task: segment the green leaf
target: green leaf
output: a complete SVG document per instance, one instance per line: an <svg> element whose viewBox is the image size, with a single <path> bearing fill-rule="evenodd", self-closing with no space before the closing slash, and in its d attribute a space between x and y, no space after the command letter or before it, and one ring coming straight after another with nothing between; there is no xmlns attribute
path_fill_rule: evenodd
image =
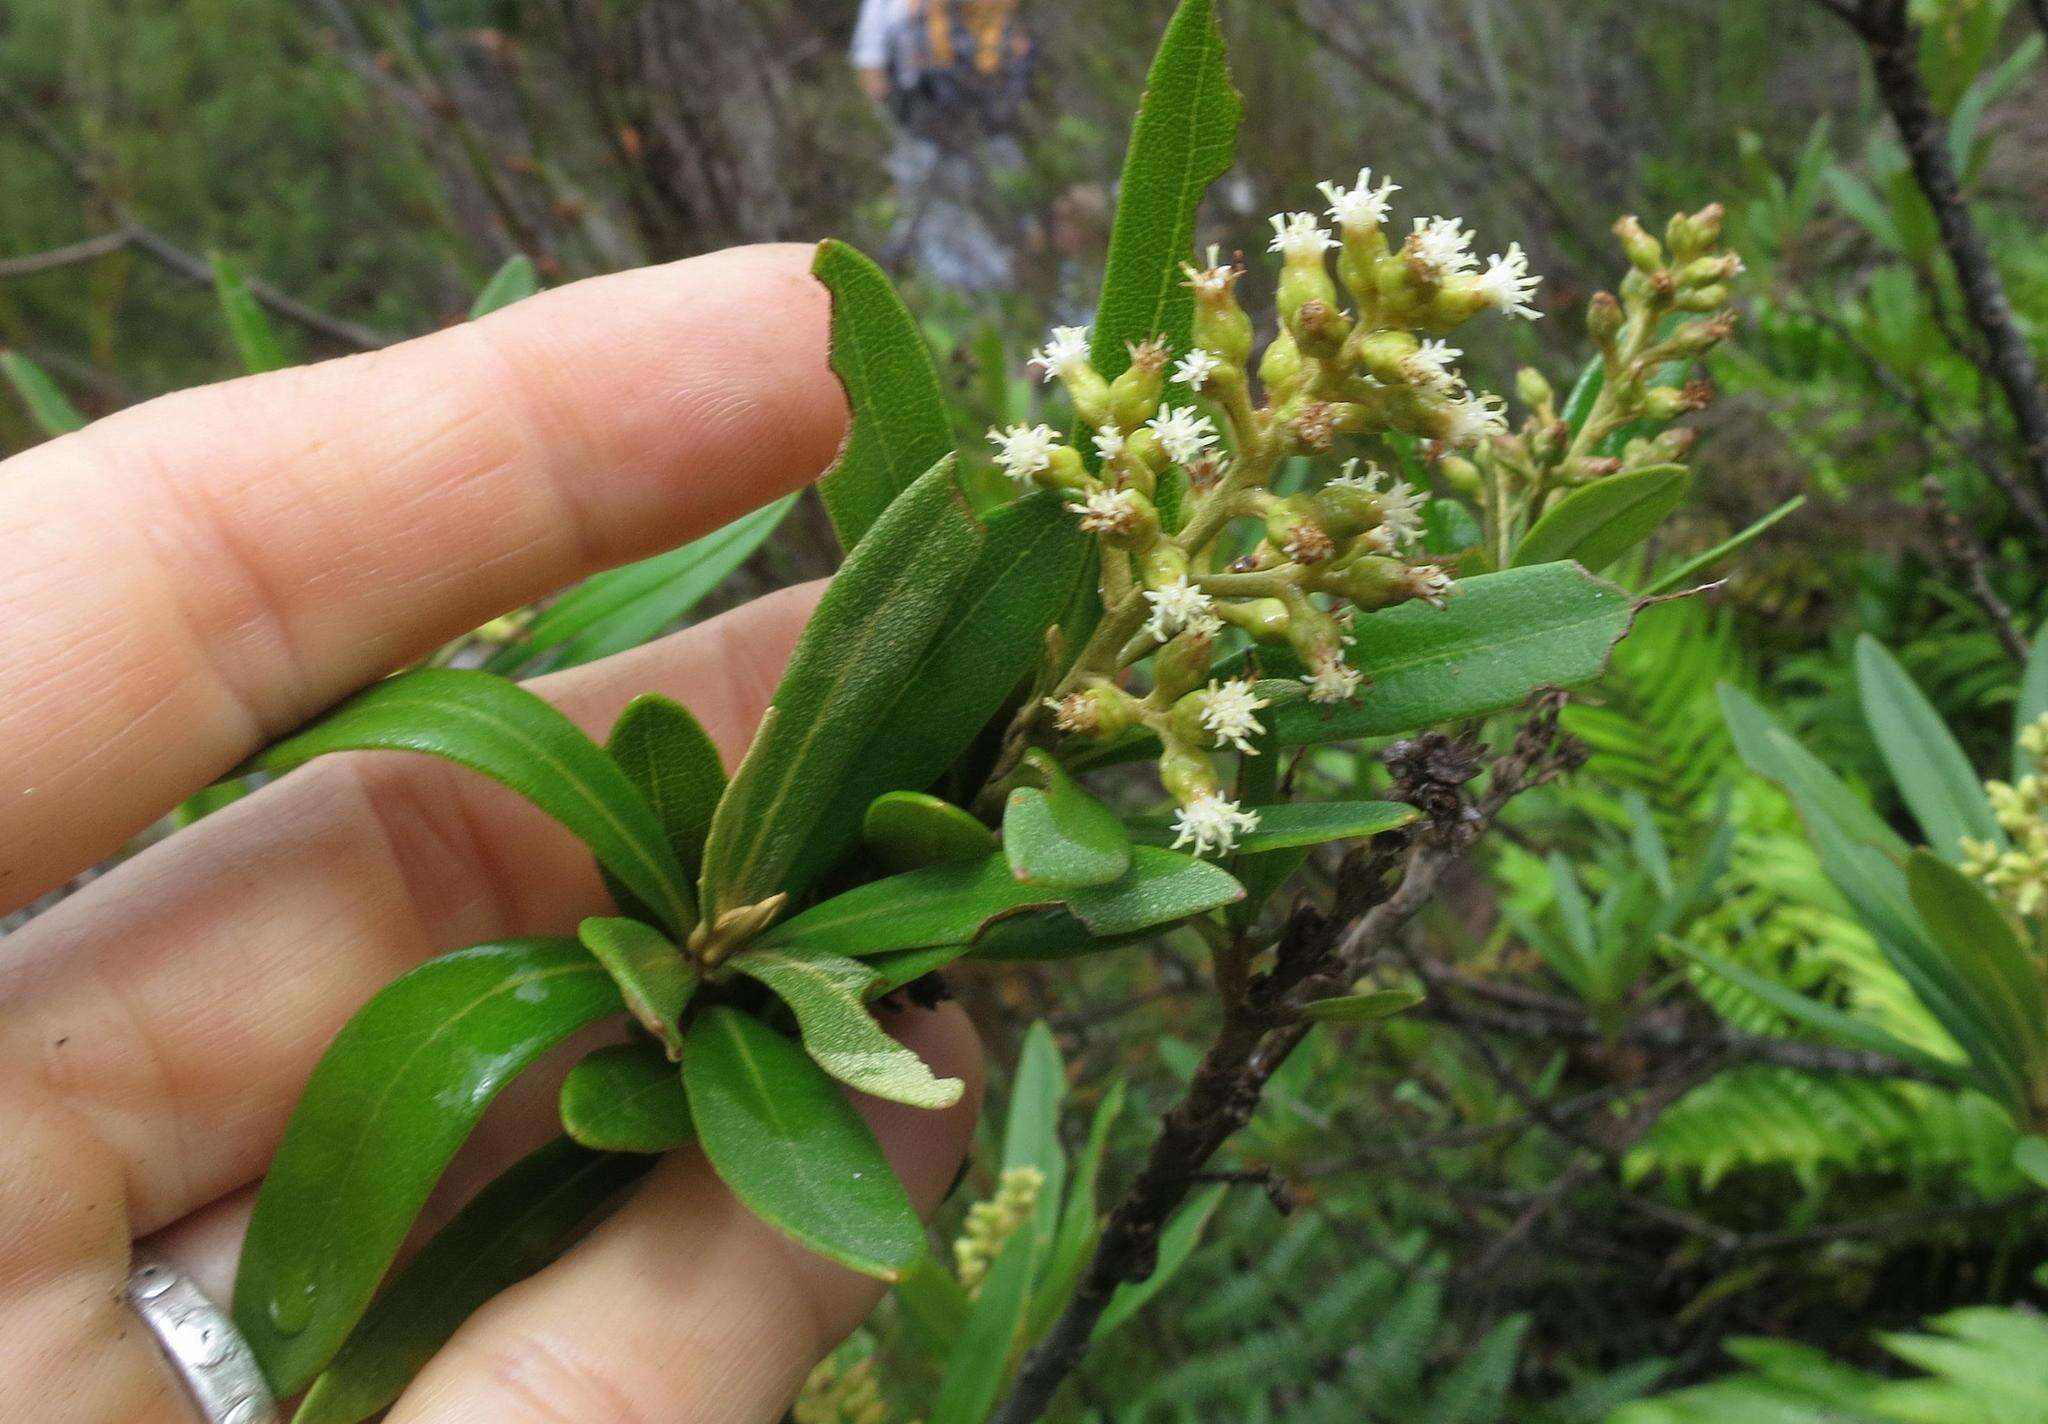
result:
<svg viewBox="0 0 2048 1424"><path fill-rule="evenodd" d="M1465 579L1443 610L1418 602L1356 618L1349 660L1371 680L1355 703L1330 708L1299 701L1272 710L1273 727L1283 745L1304 745L1407 732L1518 706L1539 689L1580 685L1604 672L1610 648L1628 631L1635 607L1627 592L1570 564L1546 564ZM1285 650L1259 649L1259 663L1269 677L1299 676L1302 666Z"/></svg>
<svg viewBox="0 0 2048 1424"><path fill-rule="evenodd" d="M1099 1236L1103 1220L1097 1201L1101 1164L1106 1153L1109 1134L1123 1111L1127 1093L1127 1082L1120 1077L1113 1080L1097 1106L1084 1151L1076 1163L1061 1209L1053 1244L1032 1294L1029 1336L1040 1339L1066 1305Z"/></svg>
<svg viewBox="0 0 2048 1424"><path fill-rule="evenodd" d="M1718 690L1725 720L1742 758L1750 769L1785 788L1809 824L1832 828L1846 842L1870 846L1892 861L1903 861L1910 847L1830 770L1773 719L1759 704L1739 689L1724 683Z"/></svg>
<svg viewBox="0 0 2048 1424"><path fill-rule="evenodd" d="M1676 938L1667 937L1666 942L1716 975L1750 993L1794 1021L1830 1039L1855 1048L1888 1056L1960 1084L1970 1080L1969 1066L1940 1059L1900 1040L1876 1025L1806 995L1735 962Z"/></svg>
<svg viewBox="0 0 2048 1424"><path fill-rule="evenodd" d="M869 850L887 867L902 872L945 863L982 860L1001 849L994 833L970 813L938 797L919 792L895 791L876 798L869 806L863 821L863 838Z"/></svg>
<svg viewBox="0 0 2048 1424"><path fill-rule="evenodd" d="M966 945L946 945L877 955L865 961L877 974L877 980L866 993L870 1001L882 998L964 956L971 947Z"/></svg>
<svg viewBox="0 0 2048 1424"><path fill-rule="evenodd" d="M1572 559L1592 571L1607 567L1646 539L1683 500L1690 486L1690 474L1683 466L1673 464L1653 466L1607 477L1575 489L1551 507L1533 525L1518 545L1512 561L1516 568Z"/></svg>
<svg viewBox="0 0 2048 1424"><path fill-rule="evenodd" d="M837 1080L881 1099L929 1109L948 1108L961 1099L965 1084L957 1078L937 1079L921 1058L883 1031L865 1005L883 976L871 966L840 955L811 951L796 953L756 948L732 956L729 967L764 984L794 1012L805 1049L816 1063Z"/></svg>
<svg viewBox="0 0 2048 1424"><path fill-rule="evenodd" d="M282 369L287 363L268 317L249 289L248 283L238 264L224 253L214 252L211 259L217 297L241 362L247 373L255 374Z"/></svg>
<svg viewBox="0 0 2048 1424"><path fill-rule="evenodd" d="M1415 991L1403 989L1385 989L1314 1001L1305 1007L1304 1015L1316 1022L1351 1023L1375 1021L1402 1013L1423 1002L1426 996Z"/></svg>
<svg viewBox="0 0 2048 1424"><path fill-rule="evenodd" d="M868 1125L801 1048L750 1016L730 1008L712 1006L698 1015L688 1037L683 1075L700 1142L715 1171L740 1200L760 1218L808 1248L862 1274L893 1282L927 1250L923 1227Z"/></svg>
<svg viewBox="0 0 2048 1424"><path fill-rule="evenodd" d="M1797 495L1780 505L1728 539L1656 577L1643 591L1644 597L1654 597L1679 588L1723 559L1746 546L1769 529L1807 504L1807 495Z"/></svg>
<svg viewBox="0 0 2048 1424"><path fill-rule="evenodd" d="M293 1417L293 1424L358 1424L388 1407L466 1320L502 1291L543 1269L561 1254L598 1210L653 1166L651 1159L588 1151L559 1138L521 1160L486 1187L423 1247L376 1300L327 1370L316 1379Z"/></svg>
<svg viewBox="0 0 2048 1424"><path fill-rule="evenodd" d="M1085 925L1064 909L1048 910L1029 910L997 921L987 926L968 949L973 959L1003 962L1040 962L1079 957L1144 942L1154 937L1149 931L1097 937Z"/></svg>
<svg viewBox="0 0 2048 1424"><path fill-rule="evenodd" d="M1193 296L1183 285L1179 266L1191 254L1197 210L1208 187L1231 168L1243 103L1230 82L1224 43L1211 0L1183 0L1166 30L1150 70L1129 143L1092 341L1093 364L1112 379L1130 364L1126 344L1163 335L1175 350L1184 350L1190 341Z"/></svg>
<svg viewBox="0 0 2048 1424"><path fill-rule="evenodd" d="M942 627L956 591L972 566L984 532L959 493L948 458L927 472L877 520L833 580L801 637L750 749L716 809L705 851L703 890L705 920L764 900L778 891L801 892L808 881L791 873L826 810L848 798L847 773ZM899 738L916 735L909 725L890 729ZM857 797L854 816L873 798Z"/></svg>
<svg viewBox="0 0 2048 1424"><path fill-rule="evenodd" d="M617 765L560 711L517 685L483 672L436 668L404 673L367 689L312 726L261 753L248 768L283 773L325 753L360 750L412 751L444 757L501 782L565 825L591 848L601 862L672 930L685 930L695 921L695 908L684 872L667 843L659 818Z"/></svg>
<svg viewBox="0 0 2048 1424"><path fill-rule="evenodd" d="M2035 634L2024 670L2015 711L2013 727L2012 779L2015 783L2038 770L2039 759L2022 747L2020 738L2027 729L2048 715L2048 621L2044 621Z"/></svg>
<svg viewBox="0 0 2048 1424"><path fill-rule="evenodd" d="M856 957L937 945L970 943L989 923L1028 909L1064 906L1095 935L1125 934L1190 917L1235 901L1243 892L1235 880L1220 868L1184 855L1149 847L1134 849L1132 869L1113 884L1061 891L1017 882L1005 857L995 855L981 862L939 865L866 884L819 904L770 929L756 942L763 948L818 950Z"/></svg>
<svg viewBox="0 0 2048 1424"><path fill-rule="evenodd" d="M539 289L539 278L535 265L527 255L520 253L509 258L500 266L474 300L468 316L474 321L536 294Z"/></svg>
<svg viewBox="0 0 2048 1424"><path fill-rule="evenodd" d="M1261 807L1259 827L1238 837L1237 846L1239 852L1253 854L1311 846L1387 833L1413 823L1421 813L1406 803L1366 802L1283 802ZM1170 845L1174 835L1169 818L1147 818L1132 825L1132 835L1145 844Z"/></svg>
<svg viewBox="0 0 2048 1424"><path fill-rule="evenodd" d="M665 1046L672 1061L679 1061L682 1047L681 1018L700 981L695 964L665 935L638 920L623 918L588 918L579 927L579 940L614 980L629 1011L642 1026Z"/></svg>
<svg viewBox="0 0 2048 1424"><path fill-rule="evenodd" d="M987 538L941 625L941 632L874 719L872 733L849 763L841 796L821 808L793 870L793 879L805 884L834 864L857 839L863 809L881 794L897 790L925 790L945 774L1008 703L1019 682L1044 653L1048 628L1058 619L1087 566L1091 543L1052 491L1041 491L995 511L986 519Z"/></svg>
<svg viewBox="0 0 2048 1424"><path fill-rule="evenodd" d="M44 435L55 437L81 429L89 422L42 368L20 353L9 350L0 350L0 372L14 389L26 408L33 422Z"/></svg>
<svg viewBox="0 0 2048 1424"><path fill-rule="evenodd" d="M2002 912L1978 884L1953 865L1924 849L1916 849L1907 862L1907 883L1912 902L1935 939L1971 987L1976 1005L2001 1037L2012 1060L2027 1067L2030 1080L2048 1055L2048 995L2041 972Z"/></svg>
<svg viewBox="0 0 2048 1424"><path fill-rule="evenodd" d="M1219 1184L1207 1188L1189 1200L1161 1232L1155 1266L1149 1277L1120 1285L1096 1325L1092 1339L1099 1342L1136 1316L1170 1281L1192 1255L1208 1223L1227 1191L1227 1185Z"/></svg>
<svg viewBox="0 0 2048 1424"><path fill-rule="evenodd" d="M798 496L791 494L679 548L627 566L597 574L564 595L539 616L521 641L498 651L484 664L487 671L508 674L523 670L552 650L560 650L547 664L558 669L582 665L643 644L685 616L761 546L793 508Z"/></svg>
<svg viewBox="0 0 2048 1424"><path fill-rule="evenodd" d="M947 1359L946 1368L928 1424L984 1424L1009 1376L1011 1360L1030 1294L1036 1255L1030 1232L1015 1232L985 1277Z"/></svg>
<svg viewBox="0 0 2048 1424"><path fill-rule="evenodd" d="M1035 748L1025 754L1025 765L1044 785L1016 787L1009 796L1003 816L1003 848L1016 880L1053 889L1081 888L1108 884L1122 878L1131 868L1131 840L1114 813L1080 785L1044 751Z"/></svg>
<svg viewBox="0 0 2048 1424"><path fill-rule="evenodd" d="M851 552L897 497L956 448L942 388L924 337L883 271L857 250L836 240L820 243L812 271L832 294L831 363L844 388L852 417L849 434L832 469L819 482L819 490L843 549Z"/></svg>
<svg viewBox="0 0 2048 1424"><path fill-rule="evenodd" d="M1936 710L1888 651L1866 633L1858 639L1856 654L1857 680L1866 720L1900 792L1933 847L1952 862L1962 859L1962 838L1984 839L2004 849L2008 840L1993 813L1978 776Z"/></svg>
<svg viewBox="0 0 2048 1424"><path fill-rule="evenodd" d="M1004 1173L1029 1166L1043 1175L1029 1234L1036 1250L1049 1246L1055 1230L1067 1174L1066 1159L1059 1140L1059 1123L1067 1086L1065 1064L1051 1029L1043 1020L1037 1020L1027 1029L1011 1084L1011 1096L1004 1127L1002 1166Z"/></svg>
<svg viewBox="0 0 2048 1424"><path fill-rule="evenodd" d="M605 748L653 809L663 826L669 844L687 875L698 869L713 812L727 782L717 747L687 707L659 694L647 693L629 703L612 728Z"/></svg>
<svg viewBox="0 0 2048 1424"><path fill-rule="evenodd" d="M2015 1168L2036 1185L2048 1190L2048 1137L2029 1135L2018 1139L2014 1144L2012 1162Z"/></svg>
<svg viewBox="0 0 2048 1424"><path fill-rule="evenodd" d="M330 1361L355 1325L442 1172L499 1090L565 1037L623 1009L613 982L574 940L548 939L485 944L430 961L380 991L342 1030L314 1070L259 1192L236 1279L233 1314L278 1396L295 1394Z"/></svg>
<svg viewBox="0 0 2048 1424"><path fill-rule="evenodd" d="M1584 425L1604 387L1605 373L1604 360L1596 354L1584 363L1560 412L1560 416L1567 424L1574 438Z"/></svg>
<svg viewBox="0 0 2048 1424"><path fill-rule="evenodd" d="M586 1056L571 1070L560 1089L559 1112L565 1131L584 1147L611 1152L658 1154L689 1144L695 1135L683 1082L677 1068L657 1046L643 1042L603 1047Z"/></svg>
<svg viewBox="0 0 2048 1424"><path fill-rule="evenodd" d="M1446 557L1458 554L1479 544L1484 536L1481 527L1463 503L1456 499L1431 499L1423 509L1423 545L1425 552L1433 556Z"/></svg>

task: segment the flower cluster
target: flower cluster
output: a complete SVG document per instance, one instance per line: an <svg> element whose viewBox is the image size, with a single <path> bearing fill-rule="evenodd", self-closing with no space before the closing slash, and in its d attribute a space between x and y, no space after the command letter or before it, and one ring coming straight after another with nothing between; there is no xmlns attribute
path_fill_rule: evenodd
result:
<svg viewBox="0 0 2048 1424"><path fill-rule="evenodd" d="M2022 749L2035 759L2036 771L2012 783L1989 781L1984 786L1994 814L2010 841L2009 849L1989 840L1963 838L1964 872L1980 880L2009 911L2022 918L2032 918L2048 908L2048 715L2024 729L2019 738Z"/></svg>
<svg viewBox="0 0 2048 1424"><path fill-rule="evenodd" d="M995 1196L970 1206L961 1234L953 1244L957 1275L970 1297L977 1294L993 1264L1015 1232L1031 1218L1044 1183L1044 1173L1035 1166L1010 1167L1001 1175Z"/></svg>
<svg viewBox="0 0 2048 1424"><path fill-rule="evenodd" d="M1414 217L1406 235L1389 235L1396 184L1365 169L1351 185L1321 184L1328 211L1275 214L1269 252L1279 260L1276 333L1261 351L1237 291L1246 268L1211 248L1205 263L1182 268L1195 302L1191 347L1175 351L1162 336L1105 353L1082 327L1057 327L1031 360L1041 378L1066 390L1083 431L1071 444L1045 423L990 431L998 466L1019 483L1056 490L1101 549L1103 617L1094 637L1042 703L1057 734L1102 740L1142 727L1161 740L1160 774L1177 805L1176 843L1200 855L1227 855L1258 827L1257 813L1227 796L1213 762L1218 753L1257 754L1268 708L1296 699L1331 708L1359 697L1365 678L1349 657L1352 615L1417 601L1441 607L1455 589L1451 571L1421 557L1424 497L1410 481L1358 456L1283 494L1273 484L1284 463L1373 437L1403 437L1436 455L1475 448L1507 432L1501 399L1469 388L1449 333L1486 312L1533 319L1538 284L1518 243L1481 261L1471 232L1455 217ZM1255 645L1244 677L1211 676L1220 642L1238 634ZM1130 667L1151 658L1150 690L1131 691ZM1272 663L1287 663L1288 677L1253 678Z"/></svg>
<svg viewBox="0 0 2048 1424"><path fill-rule="evenodd" d="M887 1424L892 1415L874 1372L872 1355L844 1368L830 1355L810 1374L789 1412L794 1424Z"/></svg>

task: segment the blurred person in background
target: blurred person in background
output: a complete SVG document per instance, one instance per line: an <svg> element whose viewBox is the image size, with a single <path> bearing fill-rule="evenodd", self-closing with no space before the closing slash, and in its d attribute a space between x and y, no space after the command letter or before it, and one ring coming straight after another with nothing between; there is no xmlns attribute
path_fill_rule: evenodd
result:
<svg viewBox="0 0 2048 1424"><path fill-rule="evenodd" d="M1004 173L1022 169L1024 159L1017 134L1031 86L1036 48L1021 19L1022 0L863 0L849 55L865 93L887 112L895 133L889 166L900 209L888 254L928 279L967 292L1002 290L1013 282L1015 243L1000 235L989 219Z"/></svg>

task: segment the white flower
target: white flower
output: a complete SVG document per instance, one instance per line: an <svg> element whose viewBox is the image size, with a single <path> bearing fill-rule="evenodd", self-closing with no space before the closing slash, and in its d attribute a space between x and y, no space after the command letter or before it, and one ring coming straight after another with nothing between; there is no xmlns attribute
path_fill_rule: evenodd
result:
<svg viewBox="0 0 2048 1424"><path fill-rule="evenodd" d="M1468 396L1450 403L1446 408L1450 420L1444 439L1454 448L1469 448L1493 436L1506 433L1507 425L1500 398L1490 393Z"/></svg>
<svg viewBox="0 0 2048 1424"><path fill-rule="evenodd" d="M1019 423L1004 430L991 428L987 437L997 448L997 462L1009 476L1021 482L1026 482L1049 467L1053 451L1059 446L1058 433L1046 424L1028 427Z"/></svg>
<svg viewBox="0 0 2048 1424"><path fill-rule="evenodd" d="M1328 481L1330 487L1355 489L1370 493L1378 492L1381 482L1386 478L1385 473L1375 462L1366 462L1367 473L1362 476L1356 473L1361 462L1357 456L1347 460L1340 475Z"/></svg>
<svg viewBox="0 0 2048 1424"><path fill-rule="evenodd" d="M1068 508L1081 514L1080 526L1085 532L1105 534L1127 534L1135 527L1138 516L1138 508L1132 490L1101 490L1089 495L1082 502L1069 504Z"/></svg>
<svg viewBox="0 0 2048 1424"><path fill-rule="evenodd" d="M1511 243L1506 253L1492 256L1485 271L1475 279L1475 287L1483 299L1500 310L1529 319L1539 318L1541 313L1530 304L1530 299L1542 281L1542 277L1529 275L1527 257L1518 243Z"/></svg>
<svg viewBox="0 0 2048 1424"><path fill-rule="evenodd" d="M1200 297L1218 299L1227 294L1239 275L1234 267L1222 263L1218 244L1211 244L1207 250L1206 266L1199 269L1191 263L1183 263L1181 269L1187 279L1185 284Z"/></svg>
<svg viewBox="0 0 2048 1424"><path fill-rule="evenodd" d="M1117 425L1110 423L1103 426L1092 436L1092 442L1099 457L1104 463L1113 462L1123 453L1126 443L1126 437Z"/></svg>
<svg viewBox="0 0 2048 1424"><path fill-rule="evenodd" d="M1439 608L1443 607L1445 599L1453 590L1453 580L1448 572L1435 564L1411 565L1406 574L1408 583L1415 597Z"/></svg>
<svg viewBox="0 0 2048 1424"><path fill-rule="evenodd" d="M1347 189L1330 182L1321 183L1319 187L1331 204L1328 215L1346 228L1379 226L1388 215L1391 195L1402 189L1390 180L1384 180L1376 190L1372 186L1372 170L1367 167L1360 170L1355 186Z"/></svg>
<svg viewBox="0 0 2048 1424"><path fill-rule="evenodd" d="M1168 458L1178 464L1187 465L1200 458L1203 453L1218 443L1220 438L1211 420L1190 407L1173 408L1168 406L1146 423L1157 436Z"/></svg>
<svg viewBox="0 0 2048 1424"><path fill-rule="evenodd" d="M1282 254L1290 261L1318 258L1324 252L1338 244L1330 232L1318 224L1315 214L1308 211L1274 215L1270 220L1275 234L1268 251Z"/></svg>
<svg viewBox="0 0 2048 1424"><path fill-rule="evenodd" d="M1233 679L1224 682L1210 681L1199 715L1200 725L1215 738L1219 745L1228 743L1247 755L1257 755L1247 739L1261 734L1264 729L1254 713L1269 704L1254 693L1252 682L1242 679Z"/></svg>
<svg viewBox="0 0 2048 1424"><path fill-rule="evenodd" d="M1372 541L1382 552L1394 552L1420 536L1424 504L1421 495L1404 480L1392 477L1375 463L1367 466L1368 474L1361 476L1354 473L1359 463L1355 458L1346 463L1343 474L1329 481L1329 486L1361 490L1378 497L1381 508L1381 524L1372 532Z"/></svg>
<svg viewBox="0 0 2048 1424"><path fill-rule="evenodd" d="M1194 392L1201 391L1212 375L1223 363L1219 357L1204 349L1198 347L1193 349L1177 363L1170 378L1175 382L1185 384Z"/></svg>
<svg viewBox="0 0 2048 1424"><path fill-rule="evenodd" d="M1213 598L1193 585L1185 576L1179 576L1157 589L1148 589L1142 594L1153 610L1144 628L1162 643L1182 630L1214 633L1221 630L1221 622L1213 612Z"/></svg>
<svg viewBox="0 0 2048 1424"><path fill-rule="evenodd" d="M1444 340L1424 339L1416 351L1402 361L1402 369L1412 385L1441 393L1449 393L1462 385L1462 378L1452 365L1464 353L1458 348L1451 348Z"/></svg>
<svg viewBox="0 0 2048 1424"><path fill-rule="evenodd" d="M1473 238L1458 218L1436 216L1426 219L1416 218L1408 241L1416 258L1435 273L1439 278L1470 271L1477 263L1470 249Z"/></svg>
<svg viewBox="0 0 2048 1424"><path fill-rule="evenodd" d="M1089 360L1089 333L1087 328L1075 326L1055 326L1046 344L1032 353L1029 363L1040 368L1041 380L1047 382L1076 368L1087 364Z"/></svg>
<svg viewBox="0 0 2048 1424"><path fill-rule="evenodd" d="M1259 822L1258 813L1244 809L1235 802L1214 793L1207 793L1179 809L1173 827L1177 834L1173 847L1178 848L1192 843L1194 855L1198 858L1208 853L1227 854L1235 845L1239 837L1256 829Z"/></svg>
<svg viewBox="0 0 2048 1424"><path fill-rule="evenodd" d="M1309 700L1319 704L1329 705L1345 702L1354 698L1363 682L1363 674L1340 656L1332 656L1317 663L1311 672L1300 679L1307 686Z"/></svg>

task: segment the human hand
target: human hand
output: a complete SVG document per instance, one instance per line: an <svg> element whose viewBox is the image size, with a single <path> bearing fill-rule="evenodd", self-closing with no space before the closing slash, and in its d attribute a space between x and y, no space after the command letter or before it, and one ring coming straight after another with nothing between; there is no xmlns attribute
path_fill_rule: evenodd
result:
<svg viewBox="0 0 2048 1424"><path fill-rule="evenodd" d="M744 249L579 284L396 349L166 397L0 464L0 611L0 911L23 904L110 853L179 801L331 703L495 615L587 574L692 538L815 477L843 436L845 403L826 363L827 299L807 273L807 249ZM564 934L609 905L587 851L510 792L426 758L370 753L319 761L134 858L4 941L0 969L0 1419L107 1424L186 1419L184 1391L121 1296L133 1242L146 1238L224 1304L256 1185L318 1055L353 1012L397 974L436 954L505 935ZM570 1253L469 1320L391 1412L395 1424L595 1424L638 1419L743 1424L778 1419L809 1367L863 1318L878 1287L794 1246L731 1199L695 1151L666 1158L623 1208ZM790 589L644 649L535 684L593 732L637 693L659 689L690 705L732 764L744 747L816 594ZM892 1027L940 1072L969 1078L968 1098L949 1113L860 1103L922 1211L941 1199L964 1151L978 1094L974 1039L958 1009L908 1013ZM429 1215L435 1225L480 1183L555 1132L553 1084L531 1074L497 1103Z"/></svg>

